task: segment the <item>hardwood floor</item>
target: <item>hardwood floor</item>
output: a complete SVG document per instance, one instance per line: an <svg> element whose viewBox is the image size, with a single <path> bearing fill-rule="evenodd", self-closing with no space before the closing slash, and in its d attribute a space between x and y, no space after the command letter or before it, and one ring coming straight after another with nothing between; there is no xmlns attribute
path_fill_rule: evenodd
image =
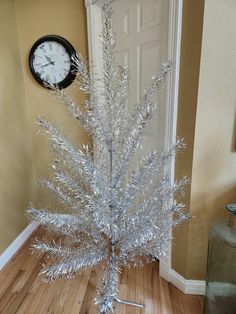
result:
<svg viewBox="0 0 236 314"><path fill-rule="evenodd" d="M29 252L29 248L30 240L26 244L7 266L0 273L0 314L19 314L28 313L43 314L47 313L54 314L93 314L97 313L93 301L95 295L96 285L98 278L98 272L94 269L84 273L71 280L61 279L49 284L42 282L42 278L38 275L42 262ZM195 296L185 295L172 285L159 277L158 263L153 263L141 268L135 268L128 271L126 269L121 276L119 298L145 304L145 310L138 309L130 306L118 305L117 310L117 314L201 314L203 307L203 297Z"/></svg>

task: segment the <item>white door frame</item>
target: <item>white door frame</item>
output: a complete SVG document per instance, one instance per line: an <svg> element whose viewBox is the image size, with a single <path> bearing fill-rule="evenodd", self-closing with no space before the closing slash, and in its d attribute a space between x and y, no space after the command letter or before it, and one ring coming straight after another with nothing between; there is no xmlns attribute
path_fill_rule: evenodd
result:
<svg viewBox="0 0 236 314"><path fill-rule="evenodd" d="M179 80L180 56L181 36L182 14L182 4L183 0L170 0L169 13L168 38L168 57L175 61L175 66L171 76L169 77L167 85L166 110L166 119L165 124L166 126L164 144L165 148L169 147L176 139L177 119L178 100ZM94 73L102 73L103 64L102 51L102 44L99 36L102 32L102 11L101 7L107 0L85 0L87 16L88 44L90 68L91 70L91 76ZM166 259L160 260L160 275L169 281L171 266L171 242L170 244L168 257ZM174 182L175 160L173 158L169 170L172 183Z"/></svg>

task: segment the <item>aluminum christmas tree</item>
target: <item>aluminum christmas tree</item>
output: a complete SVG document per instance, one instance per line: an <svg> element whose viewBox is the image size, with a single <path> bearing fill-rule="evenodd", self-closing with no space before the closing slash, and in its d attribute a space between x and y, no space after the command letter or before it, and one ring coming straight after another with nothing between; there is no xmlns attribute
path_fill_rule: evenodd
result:
<svg viewBox="0 0 236 314"><path fill-rule="evenodd" d="M153 115L156 107L153 101L154 94L162 87L171 68L173 62L167 62L163 64L158 74L152 77L150 86L144 90L142 98L131 113L128 109L128 71L126 67L117 65L114 52L115 42L112 27L112 12L108 3L103 8L103 34L102 38L104 63L103 80L100 89L96 88L97 84L90 76L86 63L81 55L75 56L73 60L76 67L78 87L86 94L85 111L81 110L64 91L51 86L57 96L72 114L93 137L96 153L99 157L96 164L86 146L81 150L76 147L51 123L43 117L39 118L38 122L43 131L47 135L56 158L53 168L54 181L42 180L42 186L52 191L66 210L65 214L60 209L57 213L44 209L38 209L31 206L28 210L28 215L54 234L57 240L49 242L37 240L33 246L34 250L45 254L47 263L43 266L42 273L47 281L63 277L70 278L89 267L102 263L101 281L96 301L99 313L108 313L113 310L113 304L118 298L119 273L122 268L131 265L136 265L155 260L167 254L170 238L170 229L188 218L183 209L183 205L175 202L175 195L183 190L188 181L185 177L173 185L163 169L183 146L182 140L178 140L164 153L152 152L138 162L133 162L145 129ZM158 179L152 183L151 178L158 175Z"/></svg>

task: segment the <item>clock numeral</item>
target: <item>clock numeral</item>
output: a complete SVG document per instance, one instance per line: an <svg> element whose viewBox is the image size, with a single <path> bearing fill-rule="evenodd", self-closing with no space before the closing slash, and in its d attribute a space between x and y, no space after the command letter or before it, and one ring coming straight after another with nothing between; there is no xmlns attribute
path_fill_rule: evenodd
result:
<svg viewBox="0 0 236 314"><path fill-rule="evenodd" d="M44 53L46 53L46 49L45 51L44 46L42 46L38 47L42 50L43 50Z"/></svg>
<svg viewBox="0 0 236 314"><path fill-rule="evenodd" d="M42 60L42 56L41 56L37 54L35 54L34 56L34 60L37 56L37 58L41 58Z"/></svg>

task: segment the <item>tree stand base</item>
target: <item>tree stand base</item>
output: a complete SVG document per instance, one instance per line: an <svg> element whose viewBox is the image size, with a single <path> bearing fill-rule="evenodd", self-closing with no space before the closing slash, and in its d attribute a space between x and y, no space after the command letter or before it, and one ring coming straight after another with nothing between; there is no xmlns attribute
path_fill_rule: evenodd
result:
<svg viewBox="0 0 236 314"><path fill-rule="evenodd" d="M118 303L137 307L144 309L145 308L145 304L141 304L133 302L122 300L121 300L117 298L114 300Z"/></svg>

